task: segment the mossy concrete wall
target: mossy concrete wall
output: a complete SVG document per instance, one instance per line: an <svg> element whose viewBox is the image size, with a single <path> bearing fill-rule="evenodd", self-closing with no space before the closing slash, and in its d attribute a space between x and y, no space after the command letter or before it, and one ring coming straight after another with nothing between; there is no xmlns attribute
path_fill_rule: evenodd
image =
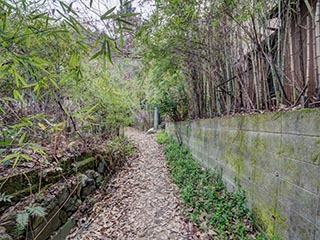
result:
<svg viewBox="0 0 320 240"><path fill-rule="evenodd" d="M219 168L223 170L223 177L229 189L234 189L238 181L246 193L249 207L252 211L259 225L270 235L276 235L284 239L320 239L320 174L319 170L320 158L320 109L313 110L308 109L299 111L270 113L257 115L249 115L173 123L167 124L167 132L188 147L191 151L195 159L208 168Z"/></svg>

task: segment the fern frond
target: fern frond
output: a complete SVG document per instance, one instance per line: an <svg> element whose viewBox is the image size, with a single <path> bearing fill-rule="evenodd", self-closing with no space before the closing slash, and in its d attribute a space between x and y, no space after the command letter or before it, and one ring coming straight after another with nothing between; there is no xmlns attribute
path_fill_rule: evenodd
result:
<svg viewBox="0 0 320 240"><path fill-rule="evenodd" d="M29 217L29 213L25 211L22 211L18 213L16 219L17 224L16 229L17 227L17 232L21 232L25 229L28 224Z"/></svg>
<svg viewBox="0 0 320 240"><path fill-rule="evenodd" d="M25 209L27 212L28 213L33 216L44 217L46 215L45 210L43 207L34 205L30 205L25 208Z"/></svg>
<svg viewBox="0 0 320 240"><path fill-rule="evenodd" d="M12 195L8 195L5 193L0 193L0 202L11 202L11 199L14 197Z"/></svg>

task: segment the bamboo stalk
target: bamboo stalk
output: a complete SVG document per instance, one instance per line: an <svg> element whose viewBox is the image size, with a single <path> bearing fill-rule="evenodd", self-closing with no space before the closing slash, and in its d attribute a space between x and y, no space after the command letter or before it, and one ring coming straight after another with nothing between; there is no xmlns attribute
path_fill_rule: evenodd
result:
<svg viewBox="0 0 320 240"><path fill-rule="evenodd" d="M298 57L299 61L300 68L299 74L300 72L299 77L301 78L303 85L298 87L305 89L305 71L303 55L303 44L302 27L302 17L301 8L301 4L300 0L298 0L296 5L297 13L297 18L298 36L298 42L301 48L301 50Z"/></svg>
<svg viewBox="0 0 320 240"><path fill-rule="evenodd" d="M224 43L224 47L225 63L226 79L230 79L230 70L229 55L227 49L228 46L227 45L228 39L225 27L226 27L227 23L227 20L225 20L224 35L225 39ZM229 116L231 109L231 98L228 94L226 97L226 107L227 113ZM231 92L230 81L227 84L227 91L230 92Z"/></svg>
<svg viewBox="0 0 320 240"><path fill-rule="evenodd" d="M279 25L277 34L278 38L277 45L277 63L278 69L282 69L281 54L281 36L282 20L283 22L281 15L282 7L281 2L283 1L278 1L278 17ZM279 75L279 80L281 84L282 86L283 84L283 74L281 70L280 71L278 75ZM280 94L280 101L281 105L283 103L283 99L281 95L281 92L279 92Z"/></svg>
<svg viewBox="0 0 320 240"><path fill-rule="evenodd" d="M264 96L263 91L263 67L262 58L262 54L260 51L258 54L258 80L257 84L258 84L259 97L259 101L260 105L259 105L258 109L261 109L263 107L264 103L263 96Z"/></svg>
<svg viewBox="0 0 320 240"><path fill-rule="evenodd" d="M243 86L241 87L246 90L245 91L247 98L246 104L246 108L248 108L248 110L252 110L254 107L254 105L251 98L250 97L249 91L248 88L249 90L250 78L250 68L248 58L248 56L245 60L245 69L247 70L245 74L245 80L246 80ZM249 106L251 107L248 107Z"/></svg>
<svg viewBox="0 0 320 240"><path fill-rule="evenodd" d="M287 10L286 8L286 13L285 18L283 21L284 25L285 24L283 28L284 29L283 34L284 37L283 42L281 53L280 66L280 75L281 83L284 88L283 89L283 99L284 101L287 95L285 85L285 66L286 58L288 51L288 47L289 43L288 42L288 38L290 38L289 31L290 33L291 23L291 17L292 17L290 13L291 9L290 0L289 2ZM291 97L288 98L291 99Z"/></svg>
<svg viewBox="0 0 320 240"><path fill-rule="evenodd" d="M315 18L316 9L314 7L313 12L313 17L311 22L312 26L312 31L311 29L312 34L311 38L312 44L312 54L313 52L312 58L312 62L313 62L312 66L313 72L313 76L312 76L314 80L315 86L316 89L317 87L317 74L316 57L316 46L315 33L315 29L316 25ZM314 94L317 95L317 92L315 88Z"/></svg>
<svg viewBox="0 0 320 240"><path fill-rule="evenodd" d="M292 27L290 23L289 28L289 51L290 73L292 84L293 98L293 102L296 102L297 96L296 91L296 87L295 70L294 52L293 39Z"/></svg>
<svg viewBox="0 0 320 240"><path fill-rule="evenodd" d="M316 78L316 88L318 98L320 95L320 0L317 0L316 4L315 23L315 43L316 49L315 58L317 75Z"/></svg>
<svg viewBox="0 0 320 240"><path fill-rule="evenodd" d="M264 54L266 61L269 65L270 66L272 82L274 89L276 100L276 105L277 105L281 102L280 99L281 94L280 93L277 81L278 80L277 78L276 67L274 66L274 62L272 58L272 49L270 41L270 37L268 33L266 32L266 28L267 24L266 23L267 21L265 13L262 17L262 20L264 28L265 39L267 50ZM266 5L265 8L268 8ZM280 41L280 39L277 40Z"/></svg>
<svg viewBox="0 0 320 240"><path fill-rule="evenodd" d="M307 20L307 26L306 34L307 32L306 43L307 48L306 55L306 83L305 81L306 90L304 95L307 96L308 94L309 87L311 75L310 73L311 61L311 51L312 47L311 40L311 22L310 15L307 15L306 22Z"/></svg>
<svg viewBox="0 0 320 240"><path fill-rule="evenodd" d="M256 101L255 105L258 110L259 108L259 94L257 80L257 76L256 59L256 52L254 48L251 53L252 62L253 72L253 80L255 91L255 97Z"/></svg>

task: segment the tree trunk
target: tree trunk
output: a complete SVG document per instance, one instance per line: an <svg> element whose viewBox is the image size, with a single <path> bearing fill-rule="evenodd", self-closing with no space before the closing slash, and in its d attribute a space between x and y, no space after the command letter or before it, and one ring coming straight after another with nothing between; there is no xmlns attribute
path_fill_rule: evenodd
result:
<svg viewBox="0 0 320 240"><path fill-rule="evenodd" d="M320 97L320 0L317 0L316 6L315 21L315 43L316 47L315 60L317 73L316 80L316 85L317 97Z"/></svg>
<svg viewBox="0 0 320 240"><path fill-rule="evenodd" d="M305 83L306 89L304 94L307 98L308 94L310 81L311 75L310 71L311 69L311 52L312 48L311 37L311 18L309 14L306 19L307 23L307 27L306 25L307 30L306 31L307 38L306 42L307 41L306 45L307 49L306 56L306 81Z"/></svg>

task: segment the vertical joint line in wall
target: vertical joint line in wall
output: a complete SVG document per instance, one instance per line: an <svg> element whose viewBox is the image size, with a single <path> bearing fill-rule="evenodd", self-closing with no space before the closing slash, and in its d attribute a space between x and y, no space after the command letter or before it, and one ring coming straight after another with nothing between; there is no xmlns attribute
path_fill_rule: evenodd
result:
<svg viewBox="0 0 320 240"><path fill-rule="evenodd" d="M277 160L278 162L277 169L275 173L274 173L276 177L276 194L274 202L273 219L273 235L275 235L275 231L277 218L281 217L276 213L279 213L278 208L278 202L280 187L280 179L279 177L281 173L279 170L280 170L280 161L282 160L283 156L282 152L283 148L283 131L284 119L284 115L285 114L281 113L280 121L280 155Z"/></svg>

